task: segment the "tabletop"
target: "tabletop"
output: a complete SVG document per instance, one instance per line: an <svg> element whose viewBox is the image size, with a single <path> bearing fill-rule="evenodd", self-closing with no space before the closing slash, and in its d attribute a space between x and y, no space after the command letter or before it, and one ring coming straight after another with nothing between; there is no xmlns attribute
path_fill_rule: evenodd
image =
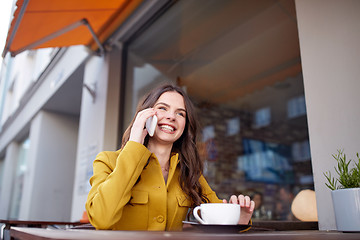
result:
<svg viewBox="0 0 360 240"><path fill-rule="evenodd" d="M45 228L51 226L56 227L63 226L62 228L66 227L67 226L76 226L83 225L83 223L79 222L70 222L52 221L48 221L28 220L16 220L0 219L0 227L2 223L3 225L0 229L0 239L2 239L6 240L10 239L9 232L11 227L26 227Z"/></svg>
<svg viewBox="0 0 360 240"><path fill-rule="evenodd" d="M97 239L110 240L141 240L145 239L152 240L164 239L179 240L187 239L206 240L213 240L217 239L226 240L238 239L249 240L260 240L264 239L269 240L296 240L300 239L325 240L356 240L360 239L360 233L345 233L333 231L329 232L325 231L311 230L287 231L272 231L256 232L234 233L211 233L187 231L179 232L159 232L137 231L120 231L98 230L86 230L72 229L64 230L54 229L34 228L12 227L10 231L11 237L18 240L31 240L35 239L48 240L93 240Z"/></svg>
<svg viewBox="0 0 360 240"><path fill-rule="evenodd" d="M55 221L50 221L26 220L14 220L0 219L0 223L2 223L11 226L39 226L58 225L80 225L84 223L78 222L73 222Z"/></svg>

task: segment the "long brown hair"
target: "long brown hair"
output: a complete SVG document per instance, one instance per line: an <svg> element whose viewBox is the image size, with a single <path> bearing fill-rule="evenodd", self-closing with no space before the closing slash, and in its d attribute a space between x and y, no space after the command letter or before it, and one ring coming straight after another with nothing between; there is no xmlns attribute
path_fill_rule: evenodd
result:
<svg viewBox="0 0 360 240"><path fill-rule="evenodd" d="M179 154L180 166L180 175L179 177L180 185L183 191L190 199L195 207L203 202L209 202L202 190L199 180L203 170L203 163L200 158L196 144L196 140L198 128L198 125L195 108L192 102L186 93L180 87L170 84L166 84L158 87L149 92L138 104L135 116L124 133L122 140L122 146L123 148L128 141L130 136L130 132L138 112L148 108L152 108L161 95L166 92L176 92L183 96L184 101L187 114L186 115L186 122L184 131L181 137L173 144L172 151ZM144 140L144 144L146 147L149 140L149 135L147 135Z"/></svg>

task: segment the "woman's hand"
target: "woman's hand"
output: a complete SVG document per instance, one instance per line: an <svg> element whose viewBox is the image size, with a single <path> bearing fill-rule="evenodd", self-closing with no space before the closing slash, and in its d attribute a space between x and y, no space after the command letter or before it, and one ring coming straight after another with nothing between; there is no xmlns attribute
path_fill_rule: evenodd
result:
<svg viewBox="0 0 360 240"><path fill-rule="evenodd" d="M229 203L238 204L240 205L241 209L239 224L245 225L249 224L249 222L253 213L255 206L255 202L251 200L249 196L239 195L238 197L234 195L232 195L229 200ZM227 199L223 199L223 203L227 203Z"/></svg>
<svg viewBox="0 0 360 240"><path fill-rule="evenodd" d="M150 117L154 116L156 113L156 112L153 108L149 108L141 111L137 114L135 120L131 129L130 134L129 141L134 141L143 144L145 138L148 133L145 127L146 120Z"/></svg>

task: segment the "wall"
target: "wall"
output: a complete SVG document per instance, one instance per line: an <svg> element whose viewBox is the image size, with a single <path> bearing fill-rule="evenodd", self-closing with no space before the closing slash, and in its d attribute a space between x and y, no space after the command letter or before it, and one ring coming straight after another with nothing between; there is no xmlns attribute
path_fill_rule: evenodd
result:
<svg viewBox="0 0 360 240"><path fill-rule="evenodd" d="M360 109L357 105L360 100L360 83L359 79L360 73L359 63L360 59L360 1L356 0L339 1L335 0L296 0L296 7L299 32L301 54L307 110L312 160L319 219L319 229L324 230L332 230L336 228L330 190L326 188L323 172L334 169L335 161L330 154L337 153L337 149L344 149L349 158L355 158L355 153L360 151L360 130L359 125Z"/></svg>
<svg viewBox="0 0 360 240"><path fill-rule="evenodd" d="M15 118L5 126L4 125L0 136L0 152L3 152L6 148L8 144L16 138L20 131L27 127L28 124L36 114L43 106L73 73L86 58L88 56L88 52L84 46L75 46L67 49L63 49L62 54L56 57L55 58L44 72L34 88L25 92L26 96L22 96L22 102L17 110L15 115L11 116Z"/></svg>
<svg viewBox="0 0 360 240"><path fill-rule="evenodd" d="M73 192L72 214L71 221L76 221L80 220L85 209L85 203L90 186L89 179L92 175L92 163L99 152L105 150L116 150L118 137L119 101L120 88L121 52L114 48L112 51L104 56L93 56L86 62L84 77L84 81L90 88L95 89L96 95L94 100L86 89L83 90L80 120L78 145L76 165L76 173Z"/></svg>
<svg viewBox="0 0 360 240"><path fill-rule="evenodd" d="M25 176L23 196L20 208L20 214L19 219L28 220L69 221L71 212L72 188L74 180L74 174L77 144L78 122L78 117L73 116L41 111L36 116L31 123L30 134L30 144L31 146L28 158L28 169Z"/></svg>

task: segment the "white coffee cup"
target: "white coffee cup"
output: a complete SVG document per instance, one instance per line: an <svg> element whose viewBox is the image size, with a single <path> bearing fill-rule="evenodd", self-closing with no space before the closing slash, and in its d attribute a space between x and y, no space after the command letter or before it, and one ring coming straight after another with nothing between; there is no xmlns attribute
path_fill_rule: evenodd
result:
<svg viewBox="0 0 360 240"><path fill-rule="evenodd" d="M238 224L240 217L240 205L238 204L224 203L205 203L194 208L193 213L194 217L202 224L209 224L230 225L234 225ZM201 218L198 214L199 209L201 213Z"/></svg>

